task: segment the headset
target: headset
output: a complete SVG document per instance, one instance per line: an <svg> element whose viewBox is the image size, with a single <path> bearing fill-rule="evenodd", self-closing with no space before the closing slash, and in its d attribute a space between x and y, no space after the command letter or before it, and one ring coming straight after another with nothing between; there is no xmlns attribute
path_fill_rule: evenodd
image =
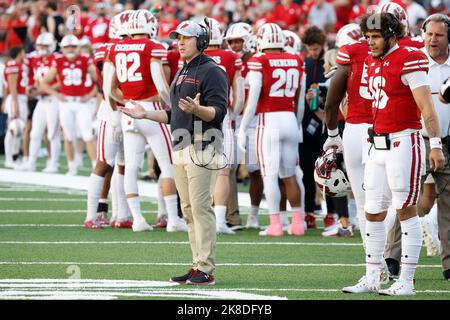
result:
<svg viewBox="0 0 450 320"><path fill-rule="evenodd" d="M205 25L199 24L199 25L202 29L203 32L197 38L197 40L196 45L198 50L202 52L209 46L210 38L210 27L209 23L208 18L205 17L204 21Z"/></svg>
<svg viewBox="0 0 450 320"><path fill-rule="evenodd" d="M431 14L423 23L422 26L422 30L425 34L427 24L432 20L430 19L434 19L434 17L438 17L441 18L442 22L444 22L447 26L448 29L450 29L450 19L448 16L441 13ZM448 41L450 44L450 30L447 30Z"/></svg>

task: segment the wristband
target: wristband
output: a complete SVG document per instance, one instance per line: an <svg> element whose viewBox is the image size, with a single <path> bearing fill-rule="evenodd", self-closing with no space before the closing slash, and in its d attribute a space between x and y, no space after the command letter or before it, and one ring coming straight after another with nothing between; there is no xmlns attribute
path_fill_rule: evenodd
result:
<svg viewBox="0 0 450 320"><path fill-rule="evenodd" d="M339 136L339 130L340 129L336 128L331 130L329 129L327 129L328 135L328 136L333 138Z"/></svg>
<svg viewBox="0 0 450 320"><path fill-rule="evenodd" d="M442 149L442 142L440 137L434 137L429 139L430 143L430 149Z"/></svg>

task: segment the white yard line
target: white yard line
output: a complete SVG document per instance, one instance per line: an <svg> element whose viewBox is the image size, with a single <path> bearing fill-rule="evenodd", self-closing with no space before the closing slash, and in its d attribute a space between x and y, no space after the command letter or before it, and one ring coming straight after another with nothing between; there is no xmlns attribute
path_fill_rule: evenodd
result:
<svg viewBox="0 0 450 320"><path fill-rule="evenodd" d="M189 241L0 241L0 244L11 245L9 244L26 245L113 245L117 244L132 245L188 245ZM217 244L222 245L242 245L265 246L271 246L275 245L284 246L345 246L343 247L349 246L362 247L362 243L338 243L316 242L272 242L258 241L252 242L242 241L238 242L230 241L218 241Z"/></svg>
<svg viewBox="0 0 450 320"><path fill-rule="evenodd" d="M86 198L85 197L81 198L82 197L76 198L26 198L22 198L4 197L0 197L0 202L4 201L8 201L33 202L62 202L60 203L67 202L86 202Z"/></svg>
<svg viewBox="0 0 450 320"><path fill-rule="evenodd" d="M5 213L15 213L13 214L20 213L86 213L86 209L49 209L45 210L37 209L0 209L0 214ZM140 212L145 213L157 213L157 210L143 210ZM85 204L85 201L82 202Z"/></svg>
<svg viewBox="0 0 450 320"><path fill-rule="evenodd" d="M0 265L83 265L126 266L188 266L189 262L184 263L174 262L67 262L45 261L0 261ZM356 264L340 263L218 263L217 266L226 267L365 267L365 263ZM417 268L441 268L441 265L418 265Z"/></svg>

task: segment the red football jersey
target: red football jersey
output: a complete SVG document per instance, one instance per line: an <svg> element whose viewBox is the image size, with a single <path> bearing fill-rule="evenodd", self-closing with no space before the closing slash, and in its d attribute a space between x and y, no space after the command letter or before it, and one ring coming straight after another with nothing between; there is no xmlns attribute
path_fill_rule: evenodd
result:
<svg viewBox="0 0 450 320"><path fill-rule="evenodd" d="M58 55L53 61L52 67L56 67L57 73L58 78L60 82L60 93L69 96L74 96L79 97L84 95L87 93L86 90L87 80L88 68L93 62L92 58L88 56L84 55L79 55L73 60L69 60L63 55Z"/></svg>
<svg viewBox="0 0 450 320"><path fill-rule="evenodd" d="M257 71L262 73L262 88L258 103L257 113L289 111L294 112L294 100L300 85L303 72L303 62L299 55L283 52L278 53L260 53L256 54L248 61L249 71Z"/></svg>
<svg viewBox="0 0 450 320"><path fill-rule="evenodd" d="M367 42L368 41L362 40L341 47L338 52L336 62L342 65L347 65L350 69L350 73L347 79L347 86L348 108L346 120L344 121L355 124L366 123L372 123L372 103L370 94L368 92L368 86L366 78L365 80L364 62L370 52Z"/></svg>
<svg viewBox="0 0 450 320"><path fill-rule="evenodd" d="M177 50L176 48L169 51L168 50L167 57L167 63L170 69L170 74L169 85L171 84L176 74L179 69L179 65L180 55L178 49Z"/></svg>
<svg viewBox="0 0 450 320"><path fill-rule="evenodd" d="M369 89L373 98L372 107L372 111L374 119L374 130L378 133L391 133L401 131L407 129L421 129L420 116L420 112L416 104L410 88L402 82L401 76L405 74L417 71L428 71L428 60L425 54L416 48L410 47L399 47L388 55L382 60L368 56L365 62L367 66Z"/></svg>
<svg viewBox="0 0 450 320"><path fill-rule="evenodd" d="M100 88L104 87L103 86L103 80L102 76L103 68L106 58L107 57L112 46L117 43L120 43L121 39L111 39L108 43L104 43L100 45L99 46L96 50L94 56L94 61L95 69Z"/></svg>
<svg viewBox="0 0 450 320"><path fill-rule="evenodd" d="M25 94L26 92L26 88L28 84L28 80L27 75L24 68L22 64L20 64L13 60L11 60L5 65L4 74L5 84L7 92L7 94L10 94L10 91L8 87L8 79L11 75L16 74L18 74L17 86L16 86L18 95L19 94Z"/></svg>
<svg viewBox="0 0 450 320"><path fill-rule="evenodd" d="M53 54L47 57L39 55L35 50L29 54L27 56L24 62L28 72L29 84L33 86L37 86L37 82L41 80L49 71L53 63L53 62L57 55ZM54 79L51 84L52 85L57 84L57 79ZM40 95L47 96L47 94L42 91Z"/></svg>
<svg viewBox="0 0 450 320"><path fill-rule="evenodd" d="M111 48L109 56L110 61L114 64L116 70L116 74L125 99L144 100L158 94L156 87L151 76L150 64L152 58L161 59L166 58L167 54L166 50L161 44L149 39L126 39L121 42L116 44Z"/></svg>
<svg viewBox="0 0 450 320"><path fill-rule="evenodd" d="M84 30L84 34L88 36L92 45L94 48L101 44L109 41L109 25L110 21L106 18L97 18L89 21L87 25Z"/></svg>
<svg viewBox="0 0 450 320"><path fill-rule="evenodd" d="M420 49L424 47L424 42L422 38L418 36L419 37L416 37L406 36L398 40L398 44L399 46L414 47Z"/></svg>

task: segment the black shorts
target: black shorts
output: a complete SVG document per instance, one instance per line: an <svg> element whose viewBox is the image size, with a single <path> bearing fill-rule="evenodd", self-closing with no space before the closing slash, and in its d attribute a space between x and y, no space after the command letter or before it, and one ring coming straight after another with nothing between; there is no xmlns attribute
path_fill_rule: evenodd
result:
<svg viewBox="0 0 450 320"><path fill-rule="evenodd" d="M29 98L27 103L28 105L28 117L27 119L31 121L32 119L33 114L35 109L38 102L38 99L35 99Z"/></svg>

